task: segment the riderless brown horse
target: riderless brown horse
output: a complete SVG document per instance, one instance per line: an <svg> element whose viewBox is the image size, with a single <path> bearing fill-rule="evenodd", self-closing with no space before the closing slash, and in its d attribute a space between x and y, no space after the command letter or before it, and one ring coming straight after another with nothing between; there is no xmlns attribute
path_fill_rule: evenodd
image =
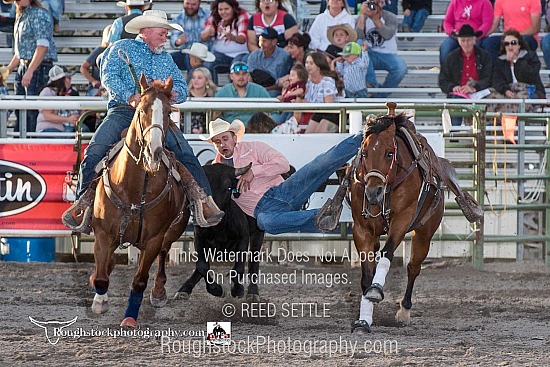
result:
<svg viewBox="0 0 550 367"><path fill-rule="evenodd" d="M422 263L428 253L432 237L440 225L444 211L443 189L448 186L457 196L457 201L469 221L478 221L483 214L471 196L460 189L454 169L447 160L437 157L424 137L416 133L414 126L404 114L395 116L395 103L388 103L389 114L367 120L361 149L352 166L355 170L351 187L351 207L354 224L353 235L358 254L372 254L361 259L362 275L361 283L363 294L360 307L360 317L353 325L352 332L358 328L369 332L372 321L373 304L382 301L384 297L383 288L396 249L407 233L412 231L412 239L410 260L407 266L408 281L405 293L396 316L397 321L410 323L411 299L415 280L420 272ZM383 250L375 256L376 252L380 251L380 235L388 234Z"/></svg>
<svg viewBox="0 0 550 367"><path fill-rule="evenodd" d="M133 280L125 316L121 326L137 327L137 319L143 295L147 285L151 265L158 255L158 267L150 297L153 307L161 307L166 304L167 298L164 286L166 281L165 260L172 243L180 237L189 219L187 200L177 167L178 163L172 155L164 148L165 137L171 127L170 118L170 101L173 84L172 77L164 83L155 81L149 85L142 74L140 81L141 89L141 100L137 108L121 149L108 155L117 155L113 158L107 158L103 172L97 186L92 222L95 237L94 250L96 270L90 279L96 293L92 307L94 313L105 313L108 308L107 292L109 284L109 276L114 266L114 250L124 244L134 245L140 249L139 266Z"/></svg>

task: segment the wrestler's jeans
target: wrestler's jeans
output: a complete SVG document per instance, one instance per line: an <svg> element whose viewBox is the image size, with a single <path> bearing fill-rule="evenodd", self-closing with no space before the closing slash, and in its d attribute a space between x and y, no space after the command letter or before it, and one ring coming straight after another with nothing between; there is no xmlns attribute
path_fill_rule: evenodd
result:
<svg viewBox="0 0 550 367"><path fill-rule="evenodd" d="M285 181L279 185L271 188L266 192L257 204L254 214L259 228L269 233L274 234L293 232L321 232L314 225L314 218L320 209L299 210L307 200L319 187L328 178L340 167L356 155L361 145L363 135L362 131L349 137L318 156L298 170Z"/></svg>
<svg viewBox="0 0 550 367"><path fill-rule="evenodd" d="M115 107L110 107L104 120L94 134L85 152L85 155L80 167L79 186L77 193L78 198L85 192L95 175L94 168L106 155L109 149L121 139L121 133L124 129L129 127L135 111L134 109L126 107ZM179 130L175 132L171 130L166 133L166 145L167 149L173 152L178 160L186 167L196 180L199 186L203 188L208 195L211 195L211 189L203 169L198 160L194 154L192 149Z"/></svg>

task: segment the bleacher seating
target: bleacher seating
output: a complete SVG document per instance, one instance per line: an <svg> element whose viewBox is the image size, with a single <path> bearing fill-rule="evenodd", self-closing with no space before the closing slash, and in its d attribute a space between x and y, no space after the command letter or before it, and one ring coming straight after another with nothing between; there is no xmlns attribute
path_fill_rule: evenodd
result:
<svg viewBox="0 0 550 367"><path fill-rule="evenodd" d="M437 79L439 71L439 46L446 34L438 32L449 0L433 0L433 15L429 16L421 33L398 33L398 52L405 60L408 66L408 73L400 86L401 92L393 91L395 96L413 94L420 97L444 97L437 87ZM81 0L65 0L65 12L60 24L61 32L55 35L55 40L59 56L58 64L66 66L73 70L78 71L80 65L92 49L98 46L101 40L101 32L104 27L123 14L124 10L116 5L115 1ZM306 0L303 4L297 17L302 27L307 27L318 12L320 0ZM182 11L182 1L171 1L155 0L153 7L167 12L170 17ZM4 45L0 49L0 64L7 64L12 56L12 50ZM254 0L240 0L241 5L251 13L255 13ZM84 77L78 73L73 77L73 82L84 89L87 83ZM543 77L543 83L547 85L549 70L540 70ZM202 6L210 7L212 0L202 0ZM296 14L296 0L291 0L292 6ZM378 71L380 79L385 77L385 71ZM0 33L0 45L5 42L5 38ZM542 53L539 48L539 55L544 68ZM13 73L8 81L13 84ZM409 41L407 37L415 37ZM401 14L397 17L402 20Z"/></svg>

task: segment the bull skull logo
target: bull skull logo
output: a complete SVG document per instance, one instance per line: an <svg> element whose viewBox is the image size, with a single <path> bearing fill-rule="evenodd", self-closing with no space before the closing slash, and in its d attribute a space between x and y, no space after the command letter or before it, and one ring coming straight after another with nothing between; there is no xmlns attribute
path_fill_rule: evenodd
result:
<svg viewBox="0 0 550 367"><path fill-rule="evenodd" d="M60 333L62 329L71 325L77 321L78 316L71 320L63 322L57 321L38 321L29 316L29 320L34 324L44 329L46 338L51 345L56 345L59 341L61 333Z"/></svg>

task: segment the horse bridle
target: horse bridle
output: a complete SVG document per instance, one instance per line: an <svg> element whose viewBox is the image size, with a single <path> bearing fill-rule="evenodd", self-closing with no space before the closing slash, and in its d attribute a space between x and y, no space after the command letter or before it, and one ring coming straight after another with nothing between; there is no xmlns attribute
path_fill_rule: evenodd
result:
<svg viewBox="0 0 550 367"><path fill-rule="evenodd" d="M392 177L391 175L397 159L397 143L394 137L393 141L394 147L392 159L387 174L385 175L379 170L375 169L369 170L363 179L362 183L364 188L361 215L365 218L376 218L383 214L385 219L387 228L389 222L390 208L390 199L388 195ZM366 199L367 181L370 177L375 177L381 180L384 186L384 197L381 203L381 211L375 215L370 211L371 205ZM360 153L361 161L361 165L364 171L367 171L366 162L366 155L363 150ZM361 182L356 175L355 176L355 181Z"/></svg>
<svg viewBox="0 0 550 367"><path fill-rule="evenodd" d="M145 114L145 111L140 107L136 108L139 129L140 135L137 139L138 143L140 147L139 155L136 157L133 153L130 148L125 141L124 143L124 147L128 153L138 165L143 157L143 155L145 148L145 144L144 140L146 135L154 129L156 128L161 130L163 141L165 138L165 131L163 126L159 124L152 124L144 129L142 123L141 118L141 114ZM143 96L150 88L147 88L141 95Z"/></svg>

